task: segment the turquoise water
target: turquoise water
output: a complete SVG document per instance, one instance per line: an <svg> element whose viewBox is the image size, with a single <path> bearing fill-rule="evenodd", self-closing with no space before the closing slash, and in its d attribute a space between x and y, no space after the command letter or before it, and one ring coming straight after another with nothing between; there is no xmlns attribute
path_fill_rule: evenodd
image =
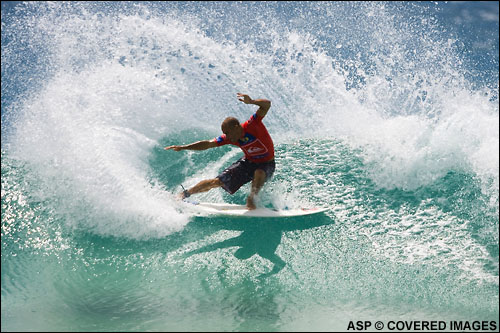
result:
<svg viewBox="0 0 500 333"><path fill-rule="evenodd" d="M468 321L495 321L498 332L498 190L499 186L498 67L498 3L272 3L104 3L2 3L2 268L2 331L346 331L350 321ZM289 219L242 219L193 217L174 197L181 188L215 176L243 154L239 149L226 146L201 152L167 152L161 148L219 136L219 124L228 114L246 120L256 109L236 101L237 91L274 102L264 122L275 141L277 170L259 196L259 205L278 208L319 206L331 208L326 214ZM202 201L244 203L249 185L232 196L218 189L196 196Z"/></svg>

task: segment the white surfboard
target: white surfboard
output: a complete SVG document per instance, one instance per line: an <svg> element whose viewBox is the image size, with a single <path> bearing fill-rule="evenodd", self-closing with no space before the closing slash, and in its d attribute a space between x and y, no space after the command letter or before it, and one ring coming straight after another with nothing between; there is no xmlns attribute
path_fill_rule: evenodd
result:
<svg viewBox="0 0 500 333"><path fill-rule="evenodd" d="M274 218L290 217L303 216L321 213L328 210L328 208L310 208L290 209L278 210L266 208L258 208L250 211L245 205L241 205L224 203L216 203L198 202L184 201L192 205L192 209L199 215L205 216L209 215L214 216L224 216L247 217Z"/></svg>

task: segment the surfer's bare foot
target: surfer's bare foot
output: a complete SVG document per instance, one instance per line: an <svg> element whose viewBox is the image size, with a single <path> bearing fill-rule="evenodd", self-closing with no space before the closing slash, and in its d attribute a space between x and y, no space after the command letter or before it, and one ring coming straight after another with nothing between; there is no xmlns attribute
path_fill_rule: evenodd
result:
<svg viewBox="0 0 500 333"><path fill-rule="evenodd" d="M178 200L182 200L190 196L189 192L186 190L184 191L179 193L176 197Z"/></svg>
<svg viewBox="0 0 500 333"><path fill-rule="evenodd" d="M256 204L255 206L254 200L252 196L249 196L247 199L247 203L246 205L249 210L253 210L256 209Z"/></svg>

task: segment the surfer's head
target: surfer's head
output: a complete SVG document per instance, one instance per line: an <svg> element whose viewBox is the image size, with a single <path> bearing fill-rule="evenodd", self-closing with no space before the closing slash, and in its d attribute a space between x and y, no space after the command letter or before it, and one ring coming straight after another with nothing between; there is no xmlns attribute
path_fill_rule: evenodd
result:
<svg viewBox="0 0 500 333"><path fill-rule="evenodd" d="M242 127L240 123L237 118L231 117L227 117L222 123L221 127L222 131L230 142L235 142L243 136L244 132Z"/></svg>

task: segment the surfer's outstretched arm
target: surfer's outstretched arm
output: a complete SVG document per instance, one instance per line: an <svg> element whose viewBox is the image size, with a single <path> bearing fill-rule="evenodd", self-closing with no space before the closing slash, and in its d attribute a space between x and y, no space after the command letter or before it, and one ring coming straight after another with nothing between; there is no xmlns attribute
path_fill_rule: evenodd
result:
<svg viewBox="0 0 500 333"><path fill-rule="evenodd" d="M266 99L260 99L254 100L250 98L247 94L238 93L237 96L238 96L238 100L243 102L246 104L252 104L260 106L258 107L260 108L256 111L257 115L263 118L267 113L271 106L271 101L270 101Z"/></svg>
<svg viewBox="0 0 500 333"><path fill-rule="evenodd" d="M203 140L204 141L199 141L191 144L185 145L175 145L166 147L163 149L168 150L173 149L174 151L189 150L204 150L217 147L217 145L215 141Z"/></svg>

